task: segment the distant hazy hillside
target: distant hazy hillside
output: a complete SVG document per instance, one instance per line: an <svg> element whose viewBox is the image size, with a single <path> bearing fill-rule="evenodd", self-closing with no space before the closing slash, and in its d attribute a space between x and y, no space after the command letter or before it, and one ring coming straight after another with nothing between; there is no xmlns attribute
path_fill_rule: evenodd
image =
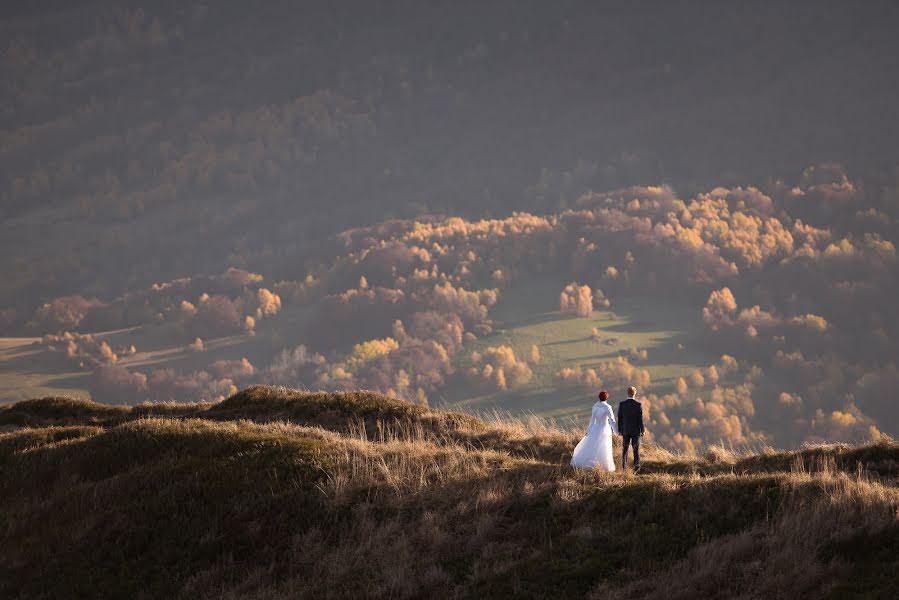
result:
<svg viewBox="0 0 899 600"><path fill-rule="evenodd" d="M464 216L505 215L513 210L554 211L587 189L605 190L629 184L667 182L688 194L708 184L760 184L770 177L792 177L808 164L837 160L859 175L896 164L899 123L893 110L899 100L895 2L759 3L710 2L600 3L589 1L394 2L269 1L247 5L241 2L5 2L0 12L0 101L0 305L21 308L71 293L107 297L157 281L238 266L276 278L300 278L327 236L352 225L430 212Z"/></svg>
<svg viewBox="0 0 899 600"><path fill-rule="evenodd" d="M573 472L566 464L579 432L560 431L542 422L484 422L465 415L428 410L369 393L328 394L259 387L245 390L217 404L118 407L65 398L47 398L20 403L0 413L0 595L7 598L76 597L294 598L299 597L489 597L694 598L895 597L898 541L897 444L884 442L861 447L830 445L790 453L770 451L755 455L734 455L717 447L698 460L679 458L649 445L643 475Z"/></svg>

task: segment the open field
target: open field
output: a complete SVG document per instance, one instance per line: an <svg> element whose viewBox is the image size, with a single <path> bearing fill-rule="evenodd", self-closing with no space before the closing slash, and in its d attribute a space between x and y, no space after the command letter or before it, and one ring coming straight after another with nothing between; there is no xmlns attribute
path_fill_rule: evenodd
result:
<svg viewBox="0 0 899 600"><path fill-rule="evenodd" d="M134 345L138 351L133 355L121 357L117 364L141 372L162 368L172 368L182 372L189 372L206 368L216 360L238 360L245 357L256 366L265 366L285 347L292 348L302 342L304 330L312 309L286 306L276 318L261 320L257 326L255 337L242 334L204 341L205 350L201 352L191 351L185 344L191 340L171 325L151 325L93 334L98 338L106 340L112 348ZM90 371L80 369L62 353L48 352L40 342L40 338L0 338L0 405L47 395L72 395L89 397ZM173 340L184 339L184 344L174 345Z"/></svg>
<svg viewBox="0 0 899 600"><path fill-rule="evenodd" d="M487 347L505 345L512 347L517 358L526 358L533 343L538 346L541 357L540 364L531 366L535 377L526 388L501 392L481 393L467 383L457 382L445 391L439 402L477 412L494 409L530 412L554 418L580 417L589 413L594 398L582 390L560 389L553 384L553 375L563 367L591 368L620 356L628 357L630 348L648 351L648 361L629 359L636 367L649 370L652 380L651 392L666 392L673 388L675 379L697 368L707 366L719 358L697 350L694 333L699 326L699 313L695 308L668 303L662 298L641 297L621 298L608 309L595 311L591 319L560 314L558 307L558 295L562 286L555 282L542 280L505 290L492 314L495 328L493 333L467 345L457 364L463 369L472 351L481 351ZM608 389L614 400L624 399L625 389ZM595 340L591 334L593 328L599 328L601 339Z"/></svg>
<svg viewBox="0 0 899 600"><path fill-rule="evenodd" d="M45 395L86 395L89 374L78 370L64 355L47 353L39 343L39 338L0 338L0 405Z"/></svg>

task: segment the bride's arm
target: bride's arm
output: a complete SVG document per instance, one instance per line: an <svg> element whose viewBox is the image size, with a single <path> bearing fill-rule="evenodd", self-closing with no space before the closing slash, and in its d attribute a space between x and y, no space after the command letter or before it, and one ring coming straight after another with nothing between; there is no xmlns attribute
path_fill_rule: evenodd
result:
<svg viewBox="0 0 899 600"><path fill-rule="evenodd" d="M617 435L619 432L613 409L608 404L606 408L608 415L608 421L611 427L613 434Z"/></svg>

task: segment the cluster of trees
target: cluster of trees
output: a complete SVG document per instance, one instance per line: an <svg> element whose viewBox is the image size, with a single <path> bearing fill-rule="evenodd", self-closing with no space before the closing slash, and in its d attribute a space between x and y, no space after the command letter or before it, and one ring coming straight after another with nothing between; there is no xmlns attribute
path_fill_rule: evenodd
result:
<svg viewBox="0 0 899 600"><path fill-rule="evenodd" d="M766 188L717 188L684 201L668 187L637 187L580 197L573 207L551 215L516 213L501 219L426 218L387 221L371 227L351 229L338 236L334 258L313 266L298 280L285 280L264 288L261 276L234 268L217 277L183 278L107 302L67 296L37 307L23 328L71 331L91 325L122 326L144 322L174 325L184 343L254 330L258 319L277 318L284 302L313 309L302 345L279 354L268 367L252 371L254 380L334 389L373 388L423 402L457 373L454 364L465 363L461 378L499 390L529 385L540 349L518 358L510 348L492 347L466 359L459 354L463 345L492 332L491 311L505 290L526 278L554 275L570 282L561 289L559 309L583 317L621 295L653 294L694 306L701 333L700 349L724 356L721 362L673 379L670 393L655 395L648 371L633 364L648 360L645 350L633 348L624 356L585 369L565 368L554 374L557 385L585 387L635 385L645 389L654 435L672 446L687 448L718 438L738 442L870 438L896 415L888 399L898 382L899 330L891 300L899 291L895 224L899 207L893 196L851 182L843 170L831 165L807 170L796 187L773 182ZM165 374L142 383L138 373L129 378L105 365L107 377L157 398L176 390L210 397L249 375L222 376L215 370L193 376ZM757 402L790 418L771 419L767 410L755 411Z"/></svg>
<svg viewBox="0 0 899 600"><path fill-rule="evenodd" d="M469 381L477 385L501 391L523 387L531 381L533 374L528 362L517 358L511 346L489 346L481 352L476 351L471 353L470 358L471 365L466 371ZM539 363L539 349L534 345L531 350L531 360Z"/></svg>
<svg viewBox="0 0 899 600"><path fill-rule="evenodd" d="M777 350L787 345L797 348L820 348L827 343L829 326L827 320L820 316L811 313L786 317L761 309L759 305L739 310L736 299L730 289L726 287L712 292L705 306L702 310L703 321L718 343L738 344L745 348L753 344L758 344L755 353L761 356L771 356Z"/></svg>
<svg viewBox="0 0 899 600"><path fill-rule="evenodd" d="M405 321L397 319L393 323L391 336L380 339L369 340L354 344L351 351L341 359L321 364L314 375L315 385L340 389L352 389L363 388L383 390L391 394L421 403L427 403L427 394L443 386L447 378L455 372L452 359L462 347L465 331L465 322L455 313L443 313L433 310L423 310L411 314Z"/></svg>
<svg viewBox="0 0 899 600"><path fill-rule="evenodd" d="M135 354L137 350L134 345L113 349L107 341L92 334L83 334L66 332L61 335L45 335L41 341L48 352L62 352L80 368L92 368L98 365L116 364L121 356L129 356Z"/></svg>
<svg viewBox="0 0 899 600"><path fill-rule="evenodd" d="M777 396L778 404L771 402L772 409L789 416L794 433L810 440L841 439L851 440L877 438L881 433L875 422L889 423L891 411L885 410L883 396L889 397L895 389L888 387L899 383L895 376L896 368L895 342L880 324L881 320L874 315L875 328L859 332L851 328L856 320L842 321L838 316L843 310L829 314L830 320L816 314L797 311L790 317L755 306L741 309L735 296L727 287L712 292L703 311L707 345L741 356L752 363L756 369L787 388ZM864 411L857 405L864 402ZM822 288L823 300L827 296Z"/></svg>
<svg viewBox="0 0 899 600"><path fill-rule="evenodd" d="M649 388L651 384L651 378L648 370L636 368L626 357L620 356L612 360L599 363L596 367L586 368L578 368L565 367L554 373L554 382L561 387L577 386L589 389L598 389L604 386L616 388L634 385L644 389Z"/></svg>
<svg viewBox="0 0 899 600"><path fill-rule="evenodd" d="M62 326L101 329L114 329L138 325L157 330L155 336L175 346L182 346L192 351L205 351L204 340L241 333L253 335L257 324L261 319L278 318L282 305L279 295L262 286L262 276L240 269L230 268L220 275L178 279L126 294L107 303L75 297L60 298L38 308L33 318L24 325L29 330L47 328L53 331ZM249 384L258 373L248 360L213 362L208 368L182 374L169 367L146 372L130 371L120 363L120 358L135 354L136 347L112 348L107 340L95 334L66 331L59 334L44 334L43 341L48 351L65 353L78 367L93 370L90 387L92 396L107 402L118 403L182 400L215 400L233 392L238 385Z"/></svg>
<svg viewBox="0 0 899 600"><path fill-rule="evenodd" d="M180 373L171 368L153 369L146 373L130 370L113 362L100 365L93 370L90 386L91 396L96 400L112 404L133 404L142 402L201 401L216 401L235 393L239 387L246 386L262 374L245 358L237 360L218 360L211 363L207 368L187 373ZM277 361L264 371L268 372L280 366Z"/></svg>
<svg viewBox="0 0 899 600"><path fill-rule="evenodd" d="M90 300L78 295L70 296L60 297L42 305L36 309L32 318L26 325L28 331L41 334L67 331L77 329L92 310L96 310L103 304L94 298ZM10 312L10 324L14 323L14 313Z"/></svg>
<svg viewBox="0 0 899 600"><path fill-rule="evenodd" d="M233 298L223 295L210 295L206 293L200 294L196 305L184 299L179 305L177 314L180 318L179 324L185 331L202 339L207 337L214 338L236 333L242 331L250 335L254 334L257 321L277 315L281 309L281 298L264 287L254 291L246 287L239 297Z"/></svg>
<svg viewBox="0 0 899 600"><path fill-rule="evenodd" d="M161 284L154 284L146 289L125 294L108 302L76 296L59 297L37 308L29 320L19 322L19 330L26 333L44 335L61 335L65 332L110 330L143 325L173 324L182 339L213 338L240 332L252 333L258 321L275 316L280 312L282 304L280 296L261 285L263 279L260 275L231 267L219 276L185 277Z"/></svg>
<svg viewBox="0 0 899 600"><path fill-rule="evenodd" d="M591 290L590 286L584 285L579 285L573 282L569 284L560 292L559 301L559 310L564 314L569 314L582 317L588 317L592 316L595 304L607 308L610 306L610 302L604 295L600 289Z"/></svg>
<svg viewBox="0 0 899 600"><path fill-rule="evenodd" d="M830 166L808 170L794 188L774 181L765 192L756 188L717 188L684 202L667 187L629 188L618 192L583 195L573 208L546 217L517 212L508 218L471 221L458 218L387 222L374 227L347 231L340 238L346 252L331 264L315 268L303 282L281 282L276 289L290 289L300 303L322 298L315 328L339 330L338 323L358 323L356 344L390 334L383 324L425 307L437 313L456 316L463 325L462 340L490 332L490 309L504 289L524 278L555 272L582 283L567 284L560 294L560 311L585 316L609 298L620 294L651 293L694 304L703 329L701 349L726 355L725 362L678 377L655 424L660 439L684 447L719 438L746 443L786 435L812 440L843 428L838 440L880 435L874 423L889 413L877 399L859 397L859 390L886 390L895 383L899 334L889 300L899 289L894 230L885 226L871 232L872 215L895 215L899 210L890 193L880 196L851 183L840 168ZM635 349L628 356L588 369L562 369L555 375L558 384L585 386L635 384L650 388L649 374L627 360L646 361L643 351ZM505 362L501 378L494 360L479 355L465 374L472 380L489 381L493 388L511 387ZM753 396L763 394L771 406L792 410L786 423L755 414ZM742 382L730 356L746 364ZM815 380L811 372L827 373Z"/></svg>
<svg viewBox="0 0 899 600"><path fill-rule="evenodd" d="M146 374L113 364L105 364L97 367L92 373L90 385L90 394L95 400L112 404L129 404L149 401L157 402L181 401L188 399L195 401L211 401L220 400L238 390L234 379L227 377L219 377L204 370L181 374L170 368L153 370Z"/></svg>
<svg viewBox="0 0 899 600"><path fill-rule="evenodd" d="M756 407L752 395L755 389L754 380L761 375L757 369L742 369L736 358L725 354L716 363L677 378L673 390L668 393L658 394L651 391L640 395L647 423L657 441L668 447L690 452L697 451L704 443L721 442L743 445L763 442L767 437L751 428Z"/></svg>

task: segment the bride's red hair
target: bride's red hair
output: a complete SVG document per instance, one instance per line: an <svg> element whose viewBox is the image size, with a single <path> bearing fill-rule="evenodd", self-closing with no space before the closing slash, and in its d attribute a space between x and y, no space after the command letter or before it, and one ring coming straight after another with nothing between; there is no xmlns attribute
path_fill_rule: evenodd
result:
<svg viewBox="0 0 899 600"><path fill-rule="evenodd" d="M600 391L598 396L601 401L605 401L608 399L609 395L607 391L603 390L601 391Z"/></svg>

